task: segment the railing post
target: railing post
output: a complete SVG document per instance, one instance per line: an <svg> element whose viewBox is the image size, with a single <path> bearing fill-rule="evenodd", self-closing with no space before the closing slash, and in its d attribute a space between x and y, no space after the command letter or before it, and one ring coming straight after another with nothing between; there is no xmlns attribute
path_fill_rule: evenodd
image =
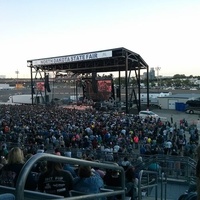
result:
<svg viewBox="0 0 200 200"><path fill-rule="evenodd" d="M161 178L161 200L163 200L163 179L164 173L162 173Z"/></svg>

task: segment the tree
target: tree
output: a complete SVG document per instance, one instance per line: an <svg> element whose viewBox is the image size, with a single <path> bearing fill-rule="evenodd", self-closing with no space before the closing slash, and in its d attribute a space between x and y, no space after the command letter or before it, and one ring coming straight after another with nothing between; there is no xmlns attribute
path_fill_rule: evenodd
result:
<svg viewBox="0 0 200 200"><path fill-rule="evenodd" d="M172 77L175 79L180 78L185 78L187 77L183 74L176 74Z"/></svg>

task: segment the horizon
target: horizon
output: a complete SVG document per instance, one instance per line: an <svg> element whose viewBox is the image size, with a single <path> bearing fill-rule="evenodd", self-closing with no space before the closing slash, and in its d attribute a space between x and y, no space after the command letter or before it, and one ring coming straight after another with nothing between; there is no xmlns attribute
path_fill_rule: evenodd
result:
<svg viewBox="0 0 200 200"><path fill-rule="evenodd" d="M200 75L191 75L180 74L176 74L169 76L167 76L159 74L159 77L157 77L155 74L155 80L157 80L157 78L170 78L174 77L176 75L184 75L186 79L187 78L191 78L189 77L192 76L194 78L200 77ZM0 80L9 79L17 80L18 79L32 79L29 77L20 77L18 73L18 77L5 77L1 75L0 76ZM125 78L125 76L121 75L121 78ZM50 76L49 78L51 79L55 79L54 78ZM109 76L109 74L114 74L109 72L108 75L105 76ZM118 78L118 76L113 76L114 78ZM99 74L107 74L105 73L96 73ZM143 74L140 75L143 76ZM132 75L131 77L133 77Z"/></svg>

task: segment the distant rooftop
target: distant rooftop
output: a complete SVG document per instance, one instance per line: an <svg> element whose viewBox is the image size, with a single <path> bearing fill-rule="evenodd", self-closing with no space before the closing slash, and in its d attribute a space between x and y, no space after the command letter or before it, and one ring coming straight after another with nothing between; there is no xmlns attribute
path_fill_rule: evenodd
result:
<svg viewBox="0 0 200 200"><path fill-rule="evenodd" d="M200 97L200 94L188 93L181 93L177 94L173 94L168 96L158 97L159 98L182 98L184 99L189 98L187 99L192 98L196 98Z"/></svg>

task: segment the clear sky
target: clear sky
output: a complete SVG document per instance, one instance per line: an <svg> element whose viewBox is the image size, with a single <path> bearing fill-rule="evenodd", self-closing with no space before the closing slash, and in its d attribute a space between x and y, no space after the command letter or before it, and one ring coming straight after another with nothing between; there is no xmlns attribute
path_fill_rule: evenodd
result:
<svg viewBox="0 0 200 200"><path fill-rule="evenodd" d="M115 48L124 47L141 55L150 68L160 67L159 75L166 76L177 74L194 75L200 75L200 38L200 0L98 0L0 0L0 75L15 78L17 69L21 78L30 77L30 72L27 66L27 59L33 59L69 55Z"/></svg>

